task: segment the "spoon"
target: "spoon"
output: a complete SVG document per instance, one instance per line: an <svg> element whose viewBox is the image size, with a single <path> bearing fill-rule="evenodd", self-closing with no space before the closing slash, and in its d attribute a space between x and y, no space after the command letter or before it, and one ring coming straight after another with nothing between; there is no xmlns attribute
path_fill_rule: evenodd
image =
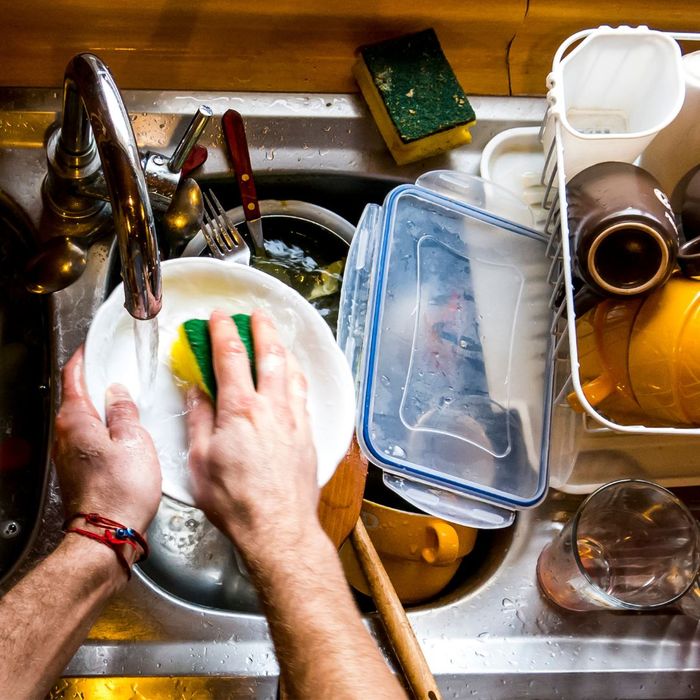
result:
<svg viewBox="0 0 700 700"><path fill-rule="evenodd" d="M62 290L77 280L84 271L87 264L88 243L78 237L64 236L58 236L47 241L42 251L29 260L25 269L25 286L28 291L39 294L48 294Z"/></svg>
<svg viewBox="0 0 700 700"><path fill-rule="evenodd" d="M198 184L191 178L184 178L180 182L170 205L163 216L162 223L166 241L169 249L169 257L176 257L184 246L201 228L203 211L202 194Z"/></svg>

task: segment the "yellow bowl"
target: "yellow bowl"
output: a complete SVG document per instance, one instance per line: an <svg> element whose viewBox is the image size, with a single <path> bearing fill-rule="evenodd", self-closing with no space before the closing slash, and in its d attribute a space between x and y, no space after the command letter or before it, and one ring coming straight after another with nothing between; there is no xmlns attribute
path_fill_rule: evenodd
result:
<svg viewBox="0 0 700 700"><path fill-rule="evenodd" d="M429 515L398 510L363 499L361 516L370 537L402 603L417 603L432 597L444 589L456 572L463 558L473 550L478 530L448 522ZM351 544L348 540L341 549L340 556L348 580L352 586L368 596L369 590Z"/></svg>

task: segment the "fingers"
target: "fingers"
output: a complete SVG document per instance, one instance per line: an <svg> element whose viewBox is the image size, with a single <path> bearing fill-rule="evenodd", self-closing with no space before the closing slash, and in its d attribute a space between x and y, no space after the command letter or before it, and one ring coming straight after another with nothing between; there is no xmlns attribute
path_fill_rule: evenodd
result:
<svg viewBox="0 0 700 700"><path fill-rule="evenodd" d="M207 454L209 442L214 431L215 419L214 408L210 400L196 387L189 387L187 394L187 406L188 410L186 416L188 439L190 450L189 455L190 467L196 472L199 468Z"/></svg>
<svg viewBox="0 0 700 700"><path fill-rule="evenodd" d="M99 415L94 405L90 399L85 385L84 374L84 354L82 345L73 355L64 367L62 374L62 400L60 413L71 412L78 412L86 414L99 420Z"/></svg>
<svg viewBox="0 0 700 700"><path fill-rule="evenodd" d="M251 320L252 331L255 354L257 382L257 391L276 402L283 399L287 393L287 353L270 318L262 312L258 310L253 313Z"/></svg>
<svg viewBox="0 0 700 700"><path fill-rule="evenodd" d="M107 390L105 396L105 417L110 436L113 440L123 440L142 436L142 427L140 423L138 409L126 388L119 384L112 384Z"/></svg>
<svg viewBox="0 0 700 700"><path fill-rule="evenodd" d="M221 418L225 420L233 415L247 412L255 397L255 392L247 352L240 338L235 324L231 318L221 311L214 311L210 318L210 330L213 362L217 385L217 420Z"/></svg>

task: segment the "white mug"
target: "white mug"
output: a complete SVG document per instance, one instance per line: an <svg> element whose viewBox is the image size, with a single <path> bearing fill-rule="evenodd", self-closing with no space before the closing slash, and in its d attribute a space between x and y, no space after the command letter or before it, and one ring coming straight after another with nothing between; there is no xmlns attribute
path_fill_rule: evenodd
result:
<svg viewBox="0 0 700 700"><path fill-rule="evenodd" d="M640 165L654 176L666 192L673 193L680 180L694 167L700 163L700 50L682 57L685 83L685 98L681 110L672 122L664 128L645 150L640 160Z"/></svg>

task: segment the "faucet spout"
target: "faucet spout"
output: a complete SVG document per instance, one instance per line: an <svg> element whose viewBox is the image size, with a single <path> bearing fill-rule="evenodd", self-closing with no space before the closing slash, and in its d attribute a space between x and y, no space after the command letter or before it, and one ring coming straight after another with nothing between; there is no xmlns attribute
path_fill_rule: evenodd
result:
<svg viewBox="0 0 700 700"><path fill-rule="evenodd" d="M107 66L96 55L81 53L72 58L65 70L62 125L49 147L49 175L45 189L54 208L59 208L63 214L79 218L89 209L92 214L95 210L94 200L82 206L76 193L89 180L98 176L100 163L111 206L120 254L125 293L125 307L134 318L146 320L155 317L161 309L161 285L160 262L153 215L141 161L131 123L120 93ZM70 205L55 206L61 198L56 182L73 182L65 187L63 201L69 201Z"/></svg>

